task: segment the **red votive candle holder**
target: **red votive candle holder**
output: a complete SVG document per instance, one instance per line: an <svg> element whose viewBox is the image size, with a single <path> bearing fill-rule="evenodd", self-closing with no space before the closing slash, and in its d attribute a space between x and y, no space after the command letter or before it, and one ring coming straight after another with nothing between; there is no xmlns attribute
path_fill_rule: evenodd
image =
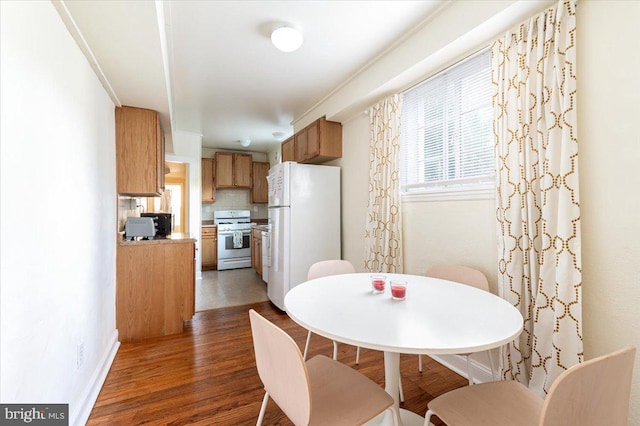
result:
<svg viewBox="0 0 640 426"><path fill-rule="evenodd" d="M407 282L402 280L392 280L390 283L392 299L396 300L405 300L407 287Z"/></svg>
<svg viewBox="0 0 640 426"><path fill-rule="evenodd" d="M386 276L384 275L371 275L371 278L372 292L377 294L382 293L384 292L386 283Z"/></svg>

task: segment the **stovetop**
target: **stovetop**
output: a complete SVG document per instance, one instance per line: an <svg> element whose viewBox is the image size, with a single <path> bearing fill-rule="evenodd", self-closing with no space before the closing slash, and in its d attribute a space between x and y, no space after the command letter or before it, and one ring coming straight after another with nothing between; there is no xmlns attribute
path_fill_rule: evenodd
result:
<svg viewBox="0 0 640 426"><path fill-rule="evenodd" d="M238 230L245 231L250 229L253 223L251 222L249 210L218 210L214 212L214 222L218 227L218 232L230 231L234 231Z"/></svg>
<svg viewBox="0 0 640 426"><path fill-rule="evenodd" d="M255 223L248 222L246 223L224 224L218 224L218 232L233 231L246 231L250 230L252 225L255 225Z"/></svg>

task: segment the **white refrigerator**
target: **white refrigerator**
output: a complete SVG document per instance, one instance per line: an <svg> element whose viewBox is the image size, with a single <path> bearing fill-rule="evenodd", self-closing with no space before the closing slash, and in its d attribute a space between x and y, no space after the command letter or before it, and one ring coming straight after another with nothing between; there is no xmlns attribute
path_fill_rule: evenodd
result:
<svg viewBox="0 0 640 426"><path fill-rule="evenodd" d="M289 289L305 281L309 267L317 261L341 258L340 180L340 168L332 166L311 165L285 161L270 168L268 179L269 193L268 217L270 228L270 264L267 289L269 299L281 310L285 310L284 298Z"/></svg>

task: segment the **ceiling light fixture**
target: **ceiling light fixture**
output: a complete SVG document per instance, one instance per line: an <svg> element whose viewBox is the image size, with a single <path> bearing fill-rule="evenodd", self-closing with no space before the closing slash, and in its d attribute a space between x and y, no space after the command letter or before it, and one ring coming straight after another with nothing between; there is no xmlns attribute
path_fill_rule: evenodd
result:
<svg viewBox="0 0 640 426"><path fill-rule="evenodd" d="M282 23L279 27L274 29L271 35L271 40L276 48L284 52L292 52L300 48L303 42L303 37L301 32L297 29Z"/></svg>
<svg viewBox="0 0 640 426"><path fill-rule="evenodd" d="M251 142L251 140L249 139L244 139L237 141L239 142L241 146L246 147L250 146Z"/></svg>

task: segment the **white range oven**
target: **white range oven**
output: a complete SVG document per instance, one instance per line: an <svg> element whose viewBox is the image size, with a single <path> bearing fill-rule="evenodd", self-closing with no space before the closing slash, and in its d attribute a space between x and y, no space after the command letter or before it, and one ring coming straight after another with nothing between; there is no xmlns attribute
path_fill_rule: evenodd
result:
<svg viewBox="0 0 640 426"><path fill-rule="evenodd" d="M217 270L222 270L251 267L251 226L254 224L250 222L250 210L220 210L214 212L214 222L217 226L218 256Z"/></svg>

